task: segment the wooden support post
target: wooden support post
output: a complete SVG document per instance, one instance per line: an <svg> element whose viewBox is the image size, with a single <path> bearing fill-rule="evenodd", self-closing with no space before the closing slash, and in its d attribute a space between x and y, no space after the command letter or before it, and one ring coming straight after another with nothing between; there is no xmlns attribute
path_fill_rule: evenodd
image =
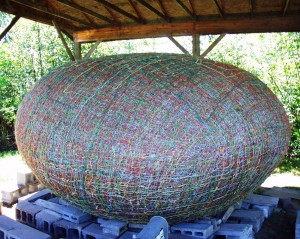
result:
<svg viewBox="0 0 300 239"><path fill-rule="evenodd" d="M81 48L81 43L77 42L74 42L74 56L76 61L80 60L82 59Z"/></svg>
<svg viewBox="0 0 300 239"><path fill-rule="evenodd" d="M208 53L224 38L226 34L227 33L224 33L220 34L218 38L200 55L200 59L201 59L205 58Z"/></svg>
<svg viewBox="0 0 300 239"><path fill-rule="evenodd" d="M177 41L171 36L167 37L180 49L183 53L189 55L189 52Z"/></svg>
<svg viewBox="0 0 300 239"><path fill-rule="evenodd" d="M86 59L90 58L90 57L95 50L96 50L98 46L101 42L102 41L96 41L94 44L85 56L84 59Z"/></svg>
<svg viewBox="0 0 300 239"><path fill-rule="evenodd" d="M200 55L200 35L198 34L194 34L192 37L193 52L193 56L195 57L199 57Z"/></svg>
<svg viewBox="0 0 300 239"><path fill-rule="evenodd" d="M60 29L56 22L53 20L52 22L57 31L58 34L67 52L69 56L72 61L75 61L75 59L71 51L66 42Z"/></svg>
<svg viewBox="0 0 300 239"><path fill-rule="evenodd" d="M2 38L6 37L5 36L16 23L20 18L20 16L15 16L10 23L4 30L1 34L0 36L0 40L1 42Z"/></svg>

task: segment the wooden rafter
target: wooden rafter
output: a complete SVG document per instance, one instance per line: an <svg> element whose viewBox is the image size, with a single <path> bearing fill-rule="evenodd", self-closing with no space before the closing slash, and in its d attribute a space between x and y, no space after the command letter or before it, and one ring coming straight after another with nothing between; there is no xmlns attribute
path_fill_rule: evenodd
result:
<svg viewBox="0 0 300 239"><path fill-rule="evenodd" d="M6 37L5 36L16 23L20 18L20 16L15 16L10 23L3 31L0 35L0 40L1 42L2 38Z"/></svg>
<svg viewBox="0 0 300 239"><path fill-rule="evenodd" d="M289 32L300 31L300 24L294 24L300 22L300 15L293 15L284 17L279 16L275 17L247 18L237 18L233 19L229 18L221 18L212 20L183 22L175 22L171 24L165 23L161 24L143 25L134 26L114 27L79 31L75 31L73 36L75 41L84 42L88 42L100 40L103 41L114 40L143 38L152 37L175 36L183 36L197 34L210 34L231 33L248 33L271 32Z"/></svg>
<svg viewBox="0 0 300 239"><path fill-rule="evenodd" d="M282 12L282 16L286 16L285 15L289 5L290 0L285 0L284 7Z"/></svg>
<svg viewBox="0 0 300 239"><path fill-rule="evenodd" d="M163 19L167 22L171 22L171 18L170 17L163 14L155 8L152 6L147 2L143 0L137 0L137 2L138 2L147 8L151 11L155 13L158 16Z"/></svg>
<svg viewBox="0 0 300 239"><path fill-rule="evenodd" d="M56 21L53 20L52 22L57 31L58 34L67 52L67 53L72 61L75 61L75 58L67 44L67 43L64 38L60 28L58 24L57 25Z"/></svg>
<svg viewBox="0 0 300 239"><path fill-rule="evenodd" d="M218 0L212 0L214 4L215 5L218 12L221 17L224 17L223 11L219 3L218 4Z"/></svg>
<svg viewBox="0 0 300 239"><path fill-rule="evenodd" d="M253 4L252 0L249 0L249 6L251 17L253 14Z"/></svg>
<svg viewBox="0 0 300 239"><path fill-rule="evenodd" d="M127 12L113 4L105 0L94 0L113 10L135 21L136 22L140 23L144 23L144 21L133 15Z"/></svg>
<svg viewBox="0 0 300 239"><path fill-rule="evenodd" d="M196 14L195 8L192 1L190 0L188 0L189 3L192 10L192 12L195 16Z"/></svg>
<svg viewBox="0 0 300 239"><path fill-rule="evenodd" d="M100 14L90 10L75 3L67 0L56 0L59 2L70 7L75 9L79 11L87 14L111 24L117 24L114 21Z"/></svg>
<svg viewBox="0 0 300 239"><path fill-rule="evenodd" d="M163 4L162 0L157 0L158 4L159 4L160 8L164 15L169 17L167 12Z"/></svg>
<svg viewBox="0 0 300 239"><path fill-rule="evenodd" d="M21 0L11 0L11 1L25 6L41 12L46 13L52 16L66 20L76 22L86 26L94 28L96 27L95 25L81 20L71 16L67 15L63 13L57 13L51 12L46 8L40 4L38 3L32 3L31 1Z"/></svg>
<svg viewBox="0 0 300 239"><path fill-rule="evenodd" d="M189 52L177 41L174 37L170 36L167 37L185 54L189 55Z"/></svg>
<svg viewBox="0 0 300 239"><path fill-rule="evenodd" d="M196 19L196 17L194 13L190 11L190 9L180 0L175 0L181 7L182 8L193 18Z"/></svg>
<svg viewBox="0 0 300 239"><path fill-rule="evenodd" d="M136 14L141 21L144 21L142 16L140 12L137 8L135 4L132 0L128 0L129 3L134 10Z"/></svg>

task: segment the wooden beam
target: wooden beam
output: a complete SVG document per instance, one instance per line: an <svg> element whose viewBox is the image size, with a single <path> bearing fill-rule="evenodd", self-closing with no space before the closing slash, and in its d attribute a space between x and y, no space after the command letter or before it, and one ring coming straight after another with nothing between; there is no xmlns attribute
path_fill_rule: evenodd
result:
<svg viewBox="0 0 300 239"><path fill-rule="evenodd" d="M20 18L20 16L15 16L11 21L10 23L3 31L0 35L0 42L5 36L11 29L16 23Z"/></svg>
<svg viewBox="0 0 300 239"><path fill-rule="evenodd" d="M185 54L189 55L189 52L177 41L171 36L168 36L168 37L181 51Z"/></svg>
<svg viewBox="0 0 300 239"><path fill-rule="evenodd" d="M75 31L73 36L75 41L82 42L88 42L100 40L102 41L128 39L134 39L152 37L175 36L184 36L196 34L209 34L232 33L251 33L274 32L295 32L300 31L300 15L295 15L293 16L287 16L283 17L279 16L274 17L254 18L243 18L229 19L229 18L210 20L194 21L186 22L145 25L117 27L104 28L91 30Z"/></svg>
<svg viewBox="0 0 300 239"><path fill-rule="evenodd" d="M67 0L56 0L59 2L70 7L79 11L90 15L113 25L117 24L112 20L100 14L90 10L75 3Z"/></svg>
<svg viewBox="0 0 300 239"><path fill-rule="evenodd" d="M287 10L289 5L290 0L285 0L285 2L284 7L282 12L282 16L285 16Z"/></svg>
<svg viewBox="0 0 300 239"><path fill-rule="evenodd" d="M221 7L218 2L218 0L212 0L218 12L221 17L224 17L223 11Z"/></svg>
<svg viewBox="0 0 300 239"><path fill-rule="evenodd" d="M197 19L196 15L192 12L190 10L181 0L175 0L181 7L182 8L194 19Z"/></svg>
<svg viewBox="0 0 300 239"><path fill-rule="evenodd" d="M211 52L214 47L225 37L226 33L222 33L207 49L200 55L201 60L202 59L205 58L208 53Z"/></svg>
<svg viewBox="0 0 300 239"><path fill-rule="evenodd" d="M105 0L94 0L113 10L133 20L136 22L140 23L144 23L144 21L133 15L127 12L113 4Z"/></svg>
<svg viewBox="0 0 300 239"><path fill-rule="evenodd" d="M192 54L194 57L199 57L200 55L200 35L198 34L194 34L192 37L192 43L193 47Z"/></svg>
<svg viewBox="0 0 300 239"><path fill-rule="evenodd" d="M76 61L77 61L82 59L81 48L81 43L78 42L74 42L74 57Z"/></svg>
<svg viewBox="0 0 300 239"><path fill-rule="evenodd" d="M57 13L51 12L45 7L39 3L34 3L30 1L22 0L10 0L16 3L33 9L41 12L46 13L52 16L53 16L70 21L79 23L86 26L95 28L96 26L92 24L70 16L63 13Z"/></svg>
<svg viewBox="0 0 300 239"><path fill-rule="evenodd" d="M143 5L151 11L155 13L157 15L163 19L167 22L171 22L171 18L170 17L163 14L155 8L152 6L147 2L143 0L135 0L138 2Z"/></svg>
<svg viewBox="0 0 300 239"><path fill-rule="evenodd" d="M67 52L67 53L72 61L75 61L75 58L72 53L66 42L60 29L60 28L57 23L53 20L52 22L57 31L58 34Z"/></svg>
<svg viewBox="0 0 300 239"><path fill-rule="evenodd" d="M101 42L102 41L96 41L94 44L85 56L84 59L86 59L90 58L90 57L95 50L96 50L98 46Z"/></svg>

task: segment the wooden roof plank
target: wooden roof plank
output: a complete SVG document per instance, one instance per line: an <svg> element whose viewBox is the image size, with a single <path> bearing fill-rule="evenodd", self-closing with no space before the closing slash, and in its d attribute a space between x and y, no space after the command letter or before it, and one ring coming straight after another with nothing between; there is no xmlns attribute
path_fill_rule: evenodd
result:
<svg viewBox="0 0 300 239"><path fill-rule="evenodd" d="M283 17L279 16L275 17L247 18L240 18L232 19L224 18L202 21L196 21L158 24L134 26L115 27L90 30L75 31L73 36L75 41L83 42L98 41L96 40L106 41L110 40L133 39L152 37L175 36L183 36L195 34L210 34L233 33L247 33L270 32L300 31L300 18L299 14L294 16L289 16Z"/></svg>
<svg viewBox="0 0 300 239"><path fill-rule="evenodd" d="M66 0L56 0L59 2L70 7L75 9L79 11L90 15L106 22L115 25L116 23L114 21L98 13L91 11L91 10L81 6L73 2Z"/></svg>
<svg viewBox="0 0 300 239"><path fill-rule="evenodd" d="M123 15L132 20L133 20L138 23L144 23L144 21L133 15L120 8L113 4L105 0L94 0L113 10Z"/></svg>
<svg viewBox="0 0 300 239"><path fill-rule="evenodd" d="M63 13L56 13L49 11L46 7L41 4L37 3L33 3L25 0L11 0L11 1L16 3L33 9L41 12L49 14L49 15L57 17L66 20L73 22L72 21L82 24L82 25L95 28L96 27L95 25L81 20L71 16L67 15Z"/></svg>
<svg viewBox="0 0 300 239"><path fill-rule="evenodd" d="M145 1L143 0L137 0L137 2L138 2L147 8L151 11L155 13L158 16L163 19L167 22L171 22L171 18L170 17L163 14L155 8Z"/></svg>
<svg viewBox="0 0 300 239"><path fill-rule="evenodd" d="M174 0L193 18L194 19L196 20L197 19L196 15L192 12L190 10L181 0ZM191 2L190 3L191 5Z"/></svg>

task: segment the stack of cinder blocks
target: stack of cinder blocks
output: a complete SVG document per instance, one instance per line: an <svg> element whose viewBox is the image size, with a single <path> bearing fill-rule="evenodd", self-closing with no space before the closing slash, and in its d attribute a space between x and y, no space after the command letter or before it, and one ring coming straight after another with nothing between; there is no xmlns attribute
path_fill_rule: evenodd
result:
<svg viewBox="0 0 300 239"><path fill-rule="evenodd" d="M224 214L214 218L205 218L200 220L196 220L192 223L181 223L171 226L170 231L170 235L171 239L180 239L183 235L187 238L212 239L224 238L227 239L250 239L254 237L254 234L260 230L265 219L269 217L278 204L280 198L261 195L252 194L245 200L229 208ZM176 237L175 234L181 235Z"/></svg>
<svg viewBox="0 0 300 239"><path fill-rule="evenodd" d="M269 217L278 202L278 198L258 195L252 195L243 201L231 207L225 212L215 217L208 217L190 222L185 222L179 223L170 227L165 219L161 217L153 217L147 225L139 224L127 224L126 222L117 220L108 220L101 218L96 218L70 205L62 199L58 198L47 189L19 198L19 202L16 207L16 218L18 222L13 222L26 224L25 226L30 226L32 230L39 230L42 234L35 234L35 231L31 231L32 235L40 235L29 239L42 238L89 239L217 239L221 238L230 239L251 239L255 233L259 231L265 218ZM6 225L16 225L8 221L4 218L0 223L0 239L4 238L1 235L8 235L11 228L6 229ZM300 230L300 213L299 213L296 226L296 238L300 238L299 234ZM14 232L15 239L23 238L21 232L19 225L19 229ZM48 235L47 238L42 236Z"/></svg>
<svg viewBox="0 0 300 239"><path fill-rule="evenodd" d="M40 190L44 188L44 186L40 183L38 181L30 170L26 170L17 172L17 180L16 184L11 184L5 185L1 188L1 192L2 198L1 200L4 206L10 206L17 202L19 198L30 193L32 193Z"/></svg>

